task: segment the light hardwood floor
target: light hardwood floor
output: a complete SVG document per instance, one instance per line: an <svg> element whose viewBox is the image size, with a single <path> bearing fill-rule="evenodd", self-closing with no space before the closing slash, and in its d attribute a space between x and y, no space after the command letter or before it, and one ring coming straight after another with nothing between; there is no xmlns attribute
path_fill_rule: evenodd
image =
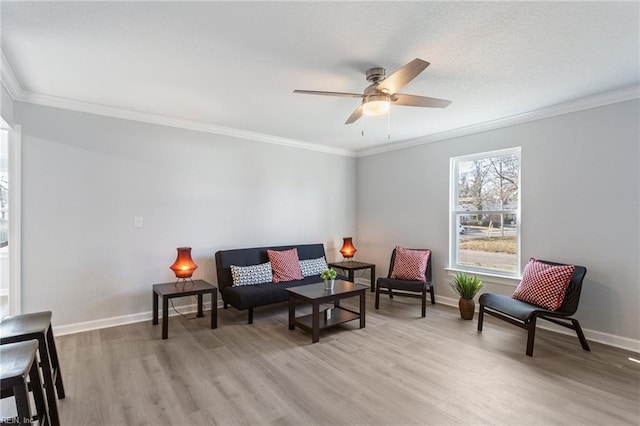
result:
<svg viewBox="0 0 640 426"><path fill-rule="evenodd" d="M246 312L219 309L219 329L209 330L209 311L200 319L170 318L169 340L161 340L161 325L151 326L151 321L72 335L57 337L67 398L58 402L63 425L200 425L227 424L322 425L479 424L640 425L640 365L630 362L627 357L639 355L591 342L592 352L583 352L577 338L539 330L533 358L525 356L525 331L489 317L481 334L476 331L477 321L461 321L456 308L429 304L426 319L420 318L419 299L382 297L380 311L373 309L373 294L367 293L367 327L359 330L357 321L321 333L320 343L311 344L311 335L300 330L288 331L286 304L256 309L254 325L246 325Z"/></svg>

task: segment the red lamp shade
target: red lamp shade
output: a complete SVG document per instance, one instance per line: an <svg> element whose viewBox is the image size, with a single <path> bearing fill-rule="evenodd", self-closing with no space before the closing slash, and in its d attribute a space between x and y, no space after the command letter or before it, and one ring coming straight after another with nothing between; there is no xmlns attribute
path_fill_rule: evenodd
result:
<svg viewBox="0 0 640 426"><path fill-rule="evenodd" d="M356 249L352 242L352 237L344 237L343 240L343 245L340 251L344 258L353 258L357 250Z"/></svg>
<svg viewBox="0 0 640 426"><path fill-rule="evenodd" d="M188 278L192 277L193 273L198 266L194 263L191 257L191 247L181 247L177 249L178 253L176 261L171 265L170 269L174 272L177 278Z"/></svg>

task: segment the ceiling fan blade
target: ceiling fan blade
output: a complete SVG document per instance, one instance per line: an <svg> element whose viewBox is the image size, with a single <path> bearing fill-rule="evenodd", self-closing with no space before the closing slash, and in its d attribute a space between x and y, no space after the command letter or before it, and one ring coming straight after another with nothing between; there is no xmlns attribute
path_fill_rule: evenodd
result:
<svg viewBox="0 0 640 426"><path fill-rule="evenodd" d="M358 98L362 98L365 96L362 94L353 93L337 92L318 91L302 90L294 90L293 93L305 94L322 95L330 96L347 97Z"/></svg>
<svg viewBox="0 0 640 426"><path fill-rule="evenodd" d="M392 104L397 105L412 106L421 107L444 108L448 106L452 101L441 99L421 96L402 94L397 93L391 96L391 100Z"/></svg>
<svg viewBox="0 0 640 426"><path fill-rule="evenodd" d="M362 103L350 116L345 123L346 124L350 124L356 121L362 116L363 112L363 108Z"/></svg>
<svg viewBox="0 0 640 426"><path fill-rule="evenodd" d="M395 93L407 84L428 67L430 63L417 58L416 58L393 73L382 81L376 86L376 90L381 91L385 91L389 94L393 94Z"/></svg>

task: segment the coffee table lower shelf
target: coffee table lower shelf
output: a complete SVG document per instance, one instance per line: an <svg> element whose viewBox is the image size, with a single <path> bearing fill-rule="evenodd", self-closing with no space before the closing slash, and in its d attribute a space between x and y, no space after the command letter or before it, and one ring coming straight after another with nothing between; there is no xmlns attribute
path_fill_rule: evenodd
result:
<svg viewBox="0 0 640 426"><path fill-rule="evenodd" d="M325 312L320 312L319 319L319 329L324 329L357 319L360 319L360 313L339 307L335 307L324 311ZM309 332L313 332L313 314L306 315L294 318L294 325L299 327ZM327 316L327 312L331 313L330 319Z"/></svg>

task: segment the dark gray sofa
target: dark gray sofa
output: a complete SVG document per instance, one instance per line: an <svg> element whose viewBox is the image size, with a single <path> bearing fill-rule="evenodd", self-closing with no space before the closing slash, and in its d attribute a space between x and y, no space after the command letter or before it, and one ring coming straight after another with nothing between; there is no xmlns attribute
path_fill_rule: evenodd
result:
<svg viewBox="0 0 640 426"><path fill-rule="evenodd" d="M215 253L218 287L225 309L230 305L239 310L248 310L248 323L253 324L253 308L288 301L288 293L285 288L323 282L319 275L307 277L301 280L276 283L270 282L261 284L237 286L234 288L230 265L241 266L255 265L268 262L267 249L280 251L297 248L299 260L320 258L325 255L323 244L307 244L305 245L298 245L222 250ZM348 280L348 278L340 275L336 279Z"/></svg>

